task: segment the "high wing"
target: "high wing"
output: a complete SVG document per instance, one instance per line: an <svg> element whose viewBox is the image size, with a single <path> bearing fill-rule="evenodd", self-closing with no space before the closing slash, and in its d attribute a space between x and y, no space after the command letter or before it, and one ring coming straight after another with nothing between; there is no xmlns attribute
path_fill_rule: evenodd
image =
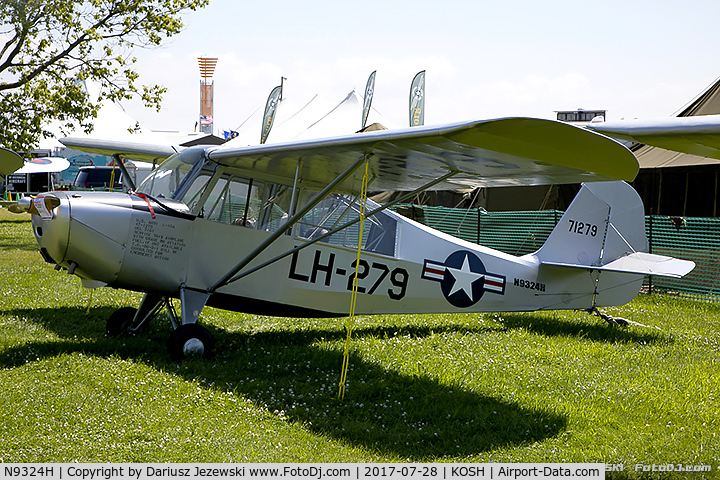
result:
<svg viewBox="0 0 720 480"><path fill-rule="evenodd" d="M177 153L178 149L170 145L98 139L90 137L67 137L59 140L63 145L84 152L112 156L116 154L126 159L143 161L151 163L159 163L171 155Z"/></svg>
<svg viewBox="0 0 720 480"><path fill-rule="evenodd" d="M593 132L557 121L526 118L506 118L502 119L351 134L338 137L239 147L224 146L207 148L208 159L220 165L247 172L251 176L260 176L292 183L296 177L307 187L322 189L360 158L369 158L370 190L411 191L450 173L452 177L431 187L435 189L564 183L623 179L631 182L638 172L638 163L632 153L619 143ZM172 147L65 137L61 142L70 147L85 151L148 161L175 153ZM337 188L349 191L359 191L364 173L362 167L353 173Z"/></svg>
<svg viewBox="0 0 720 480"><path fill-rule="evenodd" d="M13 173L19 169L24 166L24 160L16 153L8 149L0 147L0 175L8 175Z"/></svg>
<svg viewBox="0 0 720 480"><path fill-rule="evenodd" d="M242 147L218 147L208 152L208 159L221 165L272 177L292 180L297 174L306 186L322 187L334 180L359 158L369 158L370 190L410 191L451 172L452 178L431 187L437 189L566 183L620 179L631 181L638 173L638 163L632 153L615 141L580 128L555 121L526 118L506 118L441 126L378 131L324 139ZM359 191L365 169L359 169L339 187L351 191Z"/></svg>
<svg viewBox="0 0 720 480"><path fill-rule="evenodd" d="M633 141L670 150L709 158L720 159L720 115L703 115L705 116L673 117L652 119L589 123L586 128L616 138Z"/></svg>

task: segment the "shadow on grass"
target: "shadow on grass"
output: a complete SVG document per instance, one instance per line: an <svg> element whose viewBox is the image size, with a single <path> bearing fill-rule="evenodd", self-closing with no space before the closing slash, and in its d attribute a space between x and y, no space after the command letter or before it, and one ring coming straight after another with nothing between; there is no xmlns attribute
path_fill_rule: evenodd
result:
<svg viewBox="0 0 720 480"><path fill-rule="evenodd" d="M0 221L0 229L3 233L0 233L0 250L21 250L30 251L39 249L38 245L34 238L31 235L26 242L14 235L14 230L5 231L3 227L16 228L16 226L27 224L31 231L31 227L29 218L25 219L8 219L2 218Z"/></svg>
<svg viewBox="0 0 720 480"><path fill-rule="evenodd" d="M621 342L626 343L646 344L665 343L672 342L671 337L660 331L649 327L633 326L612 326L598 318L588 316L588 322L579 322L568 319L538 315L516 314L504 314L500 322L506 330L522 329L532 333L548 337L575 337L596 342L615 343Z"/></svg>
<svg viewBox="0 0 720 480"><path fill-rule="evenodd" d="M31 222L30 218L28 217L29 218L8 219L0 219L0 226L5 224L10 225L30 224Z"/></svg>
<svg viewBox="0 0 720 480"><path fill-rule="evenodd" d="M32 251L39 251L37 244L34 242L30 243L30 242L23 244L18 244L17 242L7 243L0 241L0 250L6 251L8 250L17 251L15 250Z"/></svg>
<svg viewBox="0 0 720 480"><path fill-rule="evenodd" d="M501 447L525 444L556 436L567 429L567 418L552 412L534 409L456 387L444 385L425 375L404 375L351 353L346 398L342 401L337 399L342 352L326 343L344 338L345 331L326 329L290 330L255 334L248 332L231 332L207 326L217 341L216 355L207 360L187 360L180 365L171 362L163 346L169 332L168 325L161 321L153 325L145 336L125 338L105 338L103 321L112 312L110 308L95 308L89 317L82 308L54 309L22 309L7 312L55 331L63 340L52 342L35 342L6 350L0 359L0 367L7 368L44 358L77 352L104 357L113 356L149 363L159 369L248 398L289 422L302 424L307 430L380 453L417 461L450 456L467 456ZM418 327L402 333L420 336L442 333L443 327L430 329ZM359 329L353 332L354 337L384 335L384 328ZM450 326L449 331L473 330ZM397 326L386 331L398 332Z"/></svg>
<svg viewBox="0 0 720 480"><path fill-rule="evenodd" d="M7 251L15 251L19 250L24 251L34 251L39 252L39 248L37 242L33 239L31 239L26 242L22 242L18 239L8 239L0 236L0 250Z"/></svg>

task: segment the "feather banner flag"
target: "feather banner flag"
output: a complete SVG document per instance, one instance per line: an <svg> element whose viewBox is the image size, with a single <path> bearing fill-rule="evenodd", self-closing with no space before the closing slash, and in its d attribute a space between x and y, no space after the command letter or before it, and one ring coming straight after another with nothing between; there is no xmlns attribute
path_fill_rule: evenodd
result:
<svg viewBox="0 0 720 480"><path fill-rule="evenodd" d="M282 93L282 86L276 86L271 92L266 103L262 126L260 143L263 144L266 142L274 121L275 115Z"/></svg>
<svg viewBox="0 0 720 480"><path fill-rule="evenodd" d="M416 74L411 84L409 100L409 121L411 127L424 125L424 114L425 92L425 72L424 70Z"/></svg>
<svg viewBox="0 0 720 480"><path fill-rule="evenodd" d="M366 84L364 100L363 104L362 117L362 123L361 130L366 127L367 121L370 111L374 90L376 71L373 71L370 75Z"/></svg>

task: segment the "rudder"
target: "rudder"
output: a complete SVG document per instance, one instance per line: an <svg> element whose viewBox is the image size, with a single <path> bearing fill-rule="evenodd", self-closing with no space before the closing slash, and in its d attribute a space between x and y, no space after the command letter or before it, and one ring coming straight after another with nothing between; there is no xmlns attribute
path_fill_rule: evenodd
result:
<svg viewBox="0 0 720 480"><path fill-rule="evenodd" d="M645 253L648 249L648 242L645 233L645 220L643 203L636 191L628 183L620 182L585 183L543 246L535 254L543 265L548 265L632 274L668 276L678 278L683 276L694 268L694 262Z"/></svg>
<svg viewBox="0 0 720 480"><path fill-rule="evenodd" d="M582 266L600 266L631 252L646 251L648 246L644 226L644 208L640 197L631 186L624 182L585 183L545 243L536 254L543 263L562 264Z"/></svg>

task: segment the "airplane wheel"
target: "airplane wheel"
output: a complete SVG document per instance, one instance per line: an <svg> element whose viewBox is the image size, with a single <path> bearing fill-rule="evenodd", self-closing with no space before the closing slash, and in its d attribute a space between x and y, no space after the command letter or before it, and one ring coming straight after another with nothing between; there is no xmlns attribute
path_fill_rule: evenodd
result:
<svg viewBox="0 0 720 480"><path fill-rule="evenodd" d="M133 307L123 307L114 311L107 320L106 327L106 336L111 337L118 336L127 332L130 325L136 313L137 309Z"/></svg>
<svg viewBox="0 0 720 480"><path fill-rule="evenodd" d="M186 324L178 327L171 335L169 339L168 345L171 356L176 360L180 360L186 357L192 356L207 357L212 351L215 345L214 339L208 330L202 326L197 324Z"/></svg>

